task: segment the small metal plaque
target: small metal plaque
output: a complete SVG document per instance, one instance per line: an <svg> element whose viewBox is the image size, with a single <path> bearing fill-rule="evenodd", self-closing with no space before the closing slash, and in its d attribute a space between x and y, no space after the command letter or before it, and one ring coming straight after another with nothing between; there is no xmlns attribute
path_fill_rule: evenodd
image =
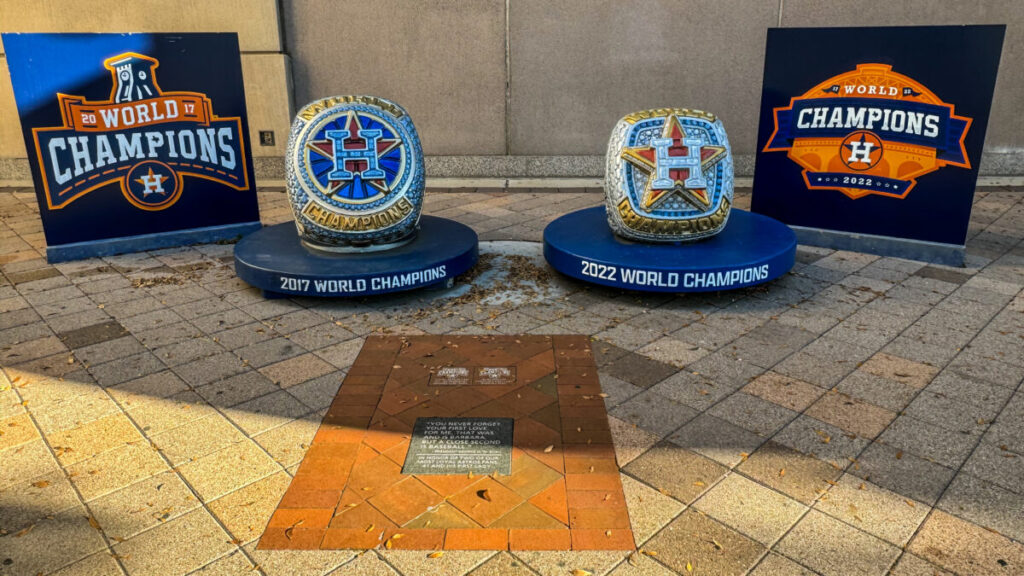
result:
<svg viewBox="0 0 1024 576"><path fill-rule="evenodd" d="M478 367L475 372L474 385L512 385L516 383L516 368L513 366L509 367Z"/></svg>
<svg viewBox="0 0 1024 576"><path fill-rule="evenodd" d="M470 384L470 370L466 367L449 367L440 367L436 372L431 375L428 385L433 386L465 386Z"/></svg>
<svg viewBox="0 0 1024 576"><path fill-rule="evenodd" d="M506 475L510 474L513 437L513 418L463 418L425 417L415 419L412 441L402 470L403 474L438 475L475 473L480 475L495 473Z"/></svg>

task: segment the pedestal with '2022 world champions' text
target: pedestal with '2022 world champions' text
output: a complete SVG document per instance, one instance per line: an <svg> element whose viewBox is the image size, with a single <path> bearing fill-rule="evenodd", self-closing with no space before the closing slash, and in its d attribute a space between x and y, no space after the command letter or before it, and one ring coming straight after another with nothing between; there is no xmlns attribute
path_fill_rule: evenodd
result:
<svg viewBox="0 0 1024 576"><path fill-rule="evenodd" d="M620 120L613 129L607 152L605 182L605 206L578 210L552 221L544 231L544 253L550 265L568 276L600 285L636 290L666 292L695 292L734 289L767 282L791 270L795 260L796 238L787 226L767 217L733 208L733 166L730 146L722 122L712 114L696 110L673 108L636 112Z"/></svg>
<svg viewBox="0 0 1024 576"><path fill-rule="evenodd" d="M299 112L292 127L286 159L287 189L295 221L268 227L243 239L235 248L236 271L243 280L262 289L268 297L283 295L326 296L358 296L387 293L438 285L451 285L455 277L471 268L477 260L477 234L469 227L447 219L421 215L424 190L423 154L417 132L406 110L385 99L366 96L338 96L310 103Z"/></svg>

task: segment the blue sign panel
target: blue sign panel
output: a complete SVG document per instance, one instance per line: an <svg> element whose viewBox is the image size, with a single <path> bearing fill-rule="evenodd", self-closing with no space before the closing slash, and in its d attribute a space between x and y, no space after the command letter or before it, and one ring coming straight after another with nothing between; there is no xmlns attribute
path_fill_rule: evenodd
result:
<svg viewBox="0 0 1024 576"><path fill-rule="evenodd" d="M768 30L752 209L793 226L801 242L955 264L962 263L968 223L1006 26L937 26L929 27L845 28L789 28Z"/></svg>
<svg viewBox="0 0 1024 576"><path fill-rule="evenodd" d="M41 214L50 262L237 237L260 226L254 180L237 35L233 34L3 34L3 40Z"/></svg>

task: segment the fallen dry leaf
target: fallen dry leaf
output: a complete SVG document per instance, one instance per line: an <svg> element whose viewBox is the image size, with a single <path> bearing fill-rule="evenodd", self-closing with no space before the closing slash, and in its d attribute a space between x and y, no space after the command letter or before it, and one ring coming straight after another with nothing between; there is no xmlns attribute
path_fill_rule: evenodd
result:
<svg viewBox="0 0 1024 576"><path fill-rule="evenodd" d="M692 564L688 561L685 566L686 571L690 573L694 572L693 571L693 567Z"/></svg>
<svg viewBox="0 0 1024 576"><path fill-rule="evenodd" d="M433 559L440 558L444 555L444 551L437 551L431 553L427 555L427 557Z"/></svg>
<svg viewBox="0 0 1024 576"><path fill-rule="evenodd" d="M285 529L284 534L287 540L291 540L295 528L303 523L303 520L299 519L297 522Z"/></svg>
<svg viewBox="0 0 1024 576"><path fill-rule="evenodd" d="M546 453L551 453L554 447L553 445L548 445L548 446L544 448L543 452Z"/></svg>
<svg viewBox="0 0 1024 576"><path fill-rule="evenodd" d="M18 538L24 536L30 532L35 528L35 524L32 524L27 527L15 533L13 537Z"/></svg>
<svg viewBox="0 0 1024 576"><path fill-rule="evenodd" d="M779 472L779 476L781 477L785 476L786 470L785 468L781 468Z"/></svg>
<svg viewBox="0 0 1024 576"><path fill-rule="evenodd" d="M572 572L572 576L593 576L592 573L586 570L580 569L574 569Z"/></svg>
<svg viewBox="0 0 1024 576"><path fill-rule="evenodd" d="M89 524L96 530L98 531L102 531L102 529L99 523L91 516L89 516L88 519Z"/></svg>
<svg viewBox="0 0 1024 576"><path fill-rule="evenodd" d="M50 485L50 482L45 480L35 482L31 485L37 488L44 488Z"/></svg>

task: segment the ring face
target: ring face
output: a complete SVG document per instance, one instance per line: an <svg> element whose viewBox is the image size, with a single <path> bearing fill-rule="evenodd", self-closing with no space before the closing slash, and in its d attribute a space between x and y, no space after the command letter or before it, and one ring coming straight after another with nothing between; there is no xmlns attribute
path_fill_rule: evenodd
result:
<svg viewBox="0 0 1024 576"><path fill-rule="evenodd" d="M701 111L675 108L642 111L628 115L617 123L610 138L606 159L605 193L609 225L616 234L627 239L650 242L675 242L701 239L717 234L726 225L733 198L733 164L730 146L722 123L714 115Z"/></svg>
<svg viewBox="0 0 1024 576"><path fill-rule="evenodd" d="M396 104L385 99L365 96L338 96L310 103L298 112L292 127L286 158L286 174L289 197L300 237L306 242L327 248L392 243L403 240L415 231L421 213L424 185L423 155L417 132L407 112Z"/></svg>

